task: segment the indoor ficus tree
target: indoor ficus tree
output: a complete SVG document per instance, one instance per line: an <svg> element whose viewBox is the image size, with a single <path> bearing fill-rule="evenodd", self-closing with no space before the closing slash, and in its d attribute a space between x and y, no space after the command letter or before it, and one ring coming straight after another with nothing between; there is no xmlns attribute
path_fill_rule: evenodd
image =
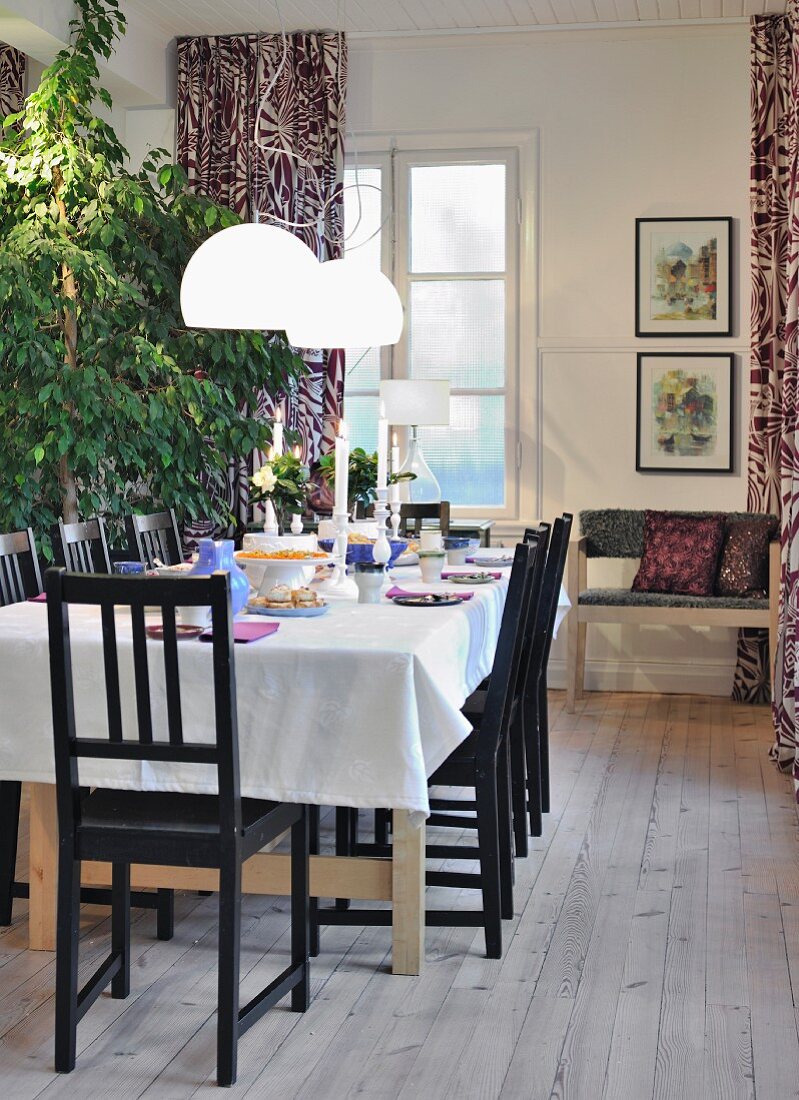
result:
<svg viewBox="0 0 799 1100"><path fill-rule="evenodd" d="M166 162L166 151L154 151L137 175L125 169L126 153L111 126L93 110L98 100L110 107L110 96L99 86L98 55L108 59L125 24L116 0L76 0L78 18L71 24L71 46L59 53L20 112L5 119L0 155L0 530L31 525L44 535L61 514L67 522L99 511L116 521L142 493L182 512L229 522L205 487L227 467L228 457L269 445L269 424L241 411L257 389L285 389L303 368L281 334L187 330L178 306L181 275L190 255L211 232L239 221L235 214L187 191L183 170Z"/></svg>

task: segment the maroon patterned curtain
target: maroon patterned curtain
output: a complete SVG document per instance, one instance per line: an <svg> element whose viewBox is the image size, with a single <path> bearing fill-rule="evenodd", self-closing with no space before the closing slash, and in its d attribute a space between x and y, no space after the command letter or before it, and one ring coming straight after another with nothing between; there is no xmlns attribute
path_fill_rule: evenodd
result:
<svg viewBox="0 0 799 1100"><path fill-rule="evenodd" d="M782 592L773 706L777 738L774 753L782 766L793 771L796 787L799 791L799 760L796 724L799 671L796 664L797 622L797 596L799 581L799 431L797 322L799 318L799 287L797 280L799 252L799 2L791 0L786 16L754 17L751 29L752 83L752 130L751 189L753 300L752 304L751 411L749 455L749 507L777 513L781 518L782 566Z"/></svg>
<svg viewBox="0 0 799 1100"><path fill-rule="evenodd" d="M18 112L21 108L24 96L24 79L26 68L26 56L16 49L0 42L0 121L10 114Z"/></svg>
<svg viewBox="0 0 799 1100"><path fill-rule="evenodd" d="M275 34L183 38L178 43L177 159L188 174L190 186L237 211L245 219L276 217L302 226L290 227L323 261L340 257L343 248L343 197L342 193L346 46L343 34L297 32L283 37ZM294 394L258 394L257 413L271 417L279 404L286 424L301 433L304 461L311 463L332 446L343 403L344 353L307 350L302 353L309 371ZM231 468L227 493L231 508L241 524L249 521L248 484L254 456L240 456Z"/></svg>

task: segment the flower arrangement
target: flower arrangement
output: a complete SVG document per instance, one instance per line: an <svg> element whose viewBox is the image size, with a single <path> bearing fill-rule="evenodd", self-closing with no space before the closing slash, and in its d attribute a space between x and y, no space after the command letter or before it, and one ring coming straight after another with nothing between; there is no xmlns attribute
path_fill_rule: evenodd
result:
<svg viewBox="0 0 799 1100"><path fill-rule="evenodd" d="M305 511L308 491L309 471L307 466L303 465L296 448L294 452L288 452L278 455L272 454L267 462L250 478L252 503L261 503L270 500L274 508L280 530L287 526L291 515Z"/></svg>

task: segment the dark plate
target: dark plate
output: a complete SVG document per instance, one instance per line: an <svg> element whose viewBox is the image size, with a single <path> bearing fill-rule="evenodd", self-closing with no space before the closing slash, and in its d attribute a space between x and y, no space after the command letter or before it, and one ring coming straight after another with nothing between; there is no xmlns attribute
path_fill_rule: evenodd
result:
<svg viewBox="0 0 799 1100"><path fill-rule="evenodd" d="M178 641L191 638L196 638L208 628L204 627L176 624L176 637ZM164 634L164 629L162 624L155 624L145 627L145 632L148 637L155 640L163 640Z"/></svg>
<svg viewBox="0 0 799 1100"><path fill-rule="evenodd" d="M431 593L423 596L405 597L393 597L391 601L402 606L419 607L431 607L454 606L461 605L463 600L445 595Z"/></svg>

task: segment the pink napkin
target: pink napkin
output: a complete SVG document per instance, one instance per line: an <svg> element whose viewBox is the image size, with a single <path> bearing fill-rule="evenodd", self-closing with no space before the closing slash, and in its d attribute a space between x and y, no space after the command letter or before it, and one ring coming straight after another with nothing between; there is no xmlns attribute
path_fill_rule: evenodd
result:
<svg viewBox="0 0 799 1100"><path fill-rule="evenodd" d="M428 592L417 592L407 591L395 586L385 592L386 598L393 599L398 597L407 598L417 598L431 594ZM474 591L466 591L462 592L455 592L439 593L445 595L449 598L453 598L461 600L469 600L474 596Z"/></svg>
<svg viewBox="0 0 799 1100"><path fill-rule="evenodd" d="M463 575L462 572L450 570L448 571L443 571L441 575L442 580ZM502 578L503 574L499 572L488 572L484 570L480 571L491 577L498 580Z"/></svg>
<svg viewBox="0 0 799 1100"><path fill-rule="evenodd" d="M47 597L46 593L42 593L36 596L28 598L27 602L46 602Z"/></svg>
<svg viewBox="0 0 799 1100"><path fill-rule="evenodd" d="M279 631L280 623L266 623L234 622L234 642L243 644L256 641ZM213 636L212 629L203 632L200 636L200 641L210 642Z"/></svg>

